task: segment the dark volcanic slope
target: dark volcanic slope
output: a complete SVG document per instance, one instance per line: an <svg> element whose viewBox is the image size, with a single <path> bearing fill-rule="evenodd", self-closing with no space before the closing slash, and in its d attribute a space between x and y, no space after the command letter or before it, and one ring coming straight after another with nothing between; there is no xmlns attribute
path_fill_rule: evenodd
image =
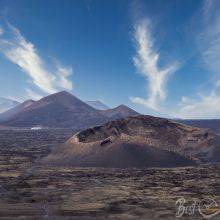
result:
<svg viewBox="0 0 220 220"><path fill-rule="evenodd" d="M208 130L188 126L164 119L150 116L144 116L140 115L107 123L107 124L85 130L75 135L71 138L63 145L59 147L42 161L46 164L68 166L121 167L166 167L192 165L194 163L190 160L183 156L196 157L202 160L207 160L208 157L211 161L215 137L215 135L207 131Z"/></svg>
<svg viewBox="0 0 220 220"><path fill-rule="evenodd" d="M129 141L121 140L117 140L113 143L99 144L98 143L82 144L76 144L76 143L72 146L73 143L64 145L62 146L62 150L59 150L54 153L50 154L47 158L43 159L43 163L46 163L53 166L65 166L88 167L113 167L117 168L140 167L166 167L187 166L194 165L194 162L176 153L146 145L147 144Z"/></svg>
<svg viewBox="0 0 220 220"><path fill-rule="evenodd" d="M95 124L103 121L106 119L101 114L91 107L72 95L66 92L61 92L46 97L36 102L30 106L27 110L20 112L12 117L11 119L3 123L5 125L19 127L30 127L38 125L44 127L68 127L77 128L81 129Z"/></svg>
<svg viewBox="0 0 220 220"><path fill-rule="evenodd" d="M110 118L114 119L118 119L123 118L130 116L134 116L138 115L138 113L132 109L124 105L121 105L113 109L110 109L102 111L104 115L105 115Z"/></svg>
<svg viewBox="0 0 220 220"><path fill-rule="evenodd" d="M17 112L13 115L11 115L9 119L1 123L2 125L16 127L29 127L38 126L47 127L70 128L77 129L79 130L104 123L111 120L118 118L126 117L128 114L127 110L123 115L123 111L120 111L120 115L118 112L118 108L111 110L116 114L109 115L107 112L95 109L74 96L66 92L60 92L41 99L41 100L35 102L27 108L22 111ZM134 114L134 111L131 112Z"/></svg>
<svg viewBox="0 0 220 220"><path fill-rule="evenodd" d="M188 125L204 128L208 128L214 131L215 132L220 134L220 119L199 119L195 120L177 120L180 122Z"/></svg>

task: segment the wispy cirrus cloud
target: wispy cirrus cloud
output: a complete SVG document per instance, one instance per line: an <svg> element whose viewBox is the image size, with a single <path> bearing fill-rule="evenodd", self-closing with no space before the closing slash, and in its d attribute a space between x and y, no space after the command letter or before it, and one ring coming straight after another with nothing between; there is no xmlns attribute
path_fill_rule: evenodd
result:
<svg viewBox="0 0 220 220"><path fill-rule="evenodd" d="M217 0L204 0L202 9L203 11L203 13L205 16L209 14L207 13L211 12L209 11L212 10L214 5L216 1Z"/></svg>
<svg viewBox="0 0 220 220"><path fill-rule="evenodd" d="M200 18L201 26L202 30L195 32L196 45L198 49L198 53L201 58L201 63L204 68L209 71L209 79L211 87L209 91L205 91L199 90L197 96L193 98L189 97L183 97L180 105L180 109L174 114L176 117L187 118L220 118L220 61L219 63L220 57L220 5L219 1L211 0L205 0L203 3L202 9L200 13ZM204 96L204 92L206 93Z"/></svg>
<svg viewBox="0 0 220 220"><path fill-rule="evenodd" d="M199 94L199 98L195 99L191 99L187 97L182 97L182 100L180 104L180 108L178 112L173 114L175 117L187 119L211 119L220 118L220 98L219 93L218 95L214 89L210 94L205 96Z"/></svg>
<svg viewBox="0 0 220 220"><path fill-rule="evenodd" d="M68 78L72 73L73 71L71 67L67 67L62 65L61 63L60 65L60 62L56 60L56 64L55 65L56 69L56 73L57 77L58 85L59 86L62 88L64 88L68 90L71 90L73 87L72 83Z"/></svg>
<svg viewBox="0 0 220 220"><path fill-rule="evenodd" d="M136 103L141 104L149 108L159 111L162 113L170 115L170 117L174 117L190 119L213 118L220 118L220 59L220 3L215 0L204 0L201 8L197 11L196 15L193 19L192 31L191 33L192 39L195 43L193 50L197 51L197 59L200 60L200 67L208 71L209 77L208 82L209 86L205 90L199 85L197 85L198 88L197 93L182 97L180 103L175 106L172 106L168 109L161 109L159 104L166 100L166 85L170 75L178 69L178 64L175 62L169 66L162 69L158 67L159 53L155 51L150 28L149 29L150 23L145 20L137 24L134 34L137 47L137 53L134 59L134 62L137 69L146 79L149 91L149 96L145 99L138 97L130 99Z"/></svg>
<svg viewBox="0 0 220 220"><path fill-rule="evenodd" d="M16 96L12 96L10 95L5 98L11 99L17 101L21 103L25 101L26 100L34 100L36 101L41 99L42 97L43 99L43 96L29 88L24 88L25 92L24 94L20 94Z"/></svg>
<svg viewBox="0 0 220 220"><path fill-rule="evenodd" d="M26 93L26 97L25 98L34 100L38 100L42 98L43 96L39 94L28 88L25 89Z"/></svg>
<svg viewBox="0 0 220 220"><path fill-rule="evenodd" d="M32 83L36 86L43 92L48 94L57 92L64 89L66 90L70 90L74 87L68 77L72 74L72 68L68 67L65 67L60 64L59 65L55 64L52 67L40 56L38 51L34 44L25 39L25 38L18 29L11 25L12 24L7 24L7 30L0 29L0 46L0 50L5 56L9 60L13 63L19 66L29 77ZM30 95L30 90L27 91Z"/></svg>
<svg viewBox="0 0 220 220"><path fill-rule="evenodd" d="M0 26L0 36L3 35L4 32L2 28Z"/></svg>
<svg viewBox="0 0 220 220"><path fill-rule="evenodd" d="M212 2L212 8L209 8L208 12L205 13L207 14L203 14L204 18L204 20L201 26L202 30L199 34L197 32L196 39L196 44L200 53L205 67L213 73L218 74L219 77L220 75L220 71L219 73L220 65L219 61L220 55L220 15L219 17L220 9L220 2L211 1L209 2Z"/></svg>
<svg viewBox="0 0 220 220"><path fill-rule="evenodd" d="M132 97L131 100L133 102L142 105L153 110L160 111L160 103L164 101L167 95L166 90L166 86L169 76L177 70L180 65L176 62L175 62L166 67L162 68L158 66L159 57L159 53L156 52L153 45L154 41L152 39L149 20L143 19L138 22L135 26L134 31L134 38L136 45L136 54L134 58L133 58L135 66L140 74L144 77L146 81L149 94L148 98Z"/></svg>

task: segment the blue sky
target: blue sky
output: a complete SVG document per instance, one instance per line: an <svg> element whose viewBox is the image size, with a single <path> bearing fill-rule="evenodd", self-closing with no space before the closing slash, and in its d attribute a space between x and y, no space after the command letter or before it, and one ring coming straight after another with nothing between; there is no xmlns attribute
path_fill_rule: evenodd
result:
<svg viewBox="0 0 220 220"><path fill-rule="evenodd" d="M108 1L98 0L77 0L73 1L39 0L0 0L0 96L19 100L36 99L61 90L66 90L84 100L101 100L109 106L114 107L123 103L142 113L169 117L188 118L220 118L220 2L216 0L171 0L167 1L115 0Z"/></svg>

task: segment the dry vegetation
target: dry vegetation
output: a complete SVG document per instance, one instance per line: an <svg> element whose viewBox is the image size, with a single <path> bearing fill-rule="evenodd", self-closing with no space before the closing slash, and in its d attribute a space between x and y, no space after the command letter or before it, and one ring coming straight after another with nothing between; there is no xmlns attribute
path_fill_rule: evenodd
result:
<svg viewBox="0 0 220 220"><path fill-rule="evenodd" d="M54 168L38 166L36 161L49 153L51 148L63 142L71 136L72 132L67 130L27 131L6 131L0 130L0 192L0 219L77 219L104 219L108 218L117 219L174 219L176 210L175 201L179 198L183 197L190 202L196 199L211 197L220 203L220 171L219 166L215 165L211 166L180 168L166 169L116 169L91 168ZM201 215L197 212L193 215L193 219L201 219ZM180 219L192 219L192 216L185 216ZM218 219L218 216L211 219Z"/></svg>

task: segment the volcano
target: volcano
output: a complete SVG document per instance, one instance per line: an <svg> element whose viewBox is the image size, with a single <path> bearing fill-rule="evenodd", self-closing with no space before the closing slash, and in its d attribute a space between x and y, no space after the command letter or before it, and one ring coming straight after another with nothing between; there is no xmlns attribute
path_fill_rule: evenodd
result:
<svg viewBox="0 0 220 220"><path fill-rule="evenodd" d="M52 153L42 160L42 163L54 166L68 166L91 167L114 167L118 168L137 167L170 167L194 165L196 160L202 161L211 157L211 152L214 148L217 149L219 145L215 145L216 136L208 130L189 126L165 119L156 117L139 115L139 116L130 117L110 122L103 125L87 129L76 134L64 144L56 148Z"/></svg>

